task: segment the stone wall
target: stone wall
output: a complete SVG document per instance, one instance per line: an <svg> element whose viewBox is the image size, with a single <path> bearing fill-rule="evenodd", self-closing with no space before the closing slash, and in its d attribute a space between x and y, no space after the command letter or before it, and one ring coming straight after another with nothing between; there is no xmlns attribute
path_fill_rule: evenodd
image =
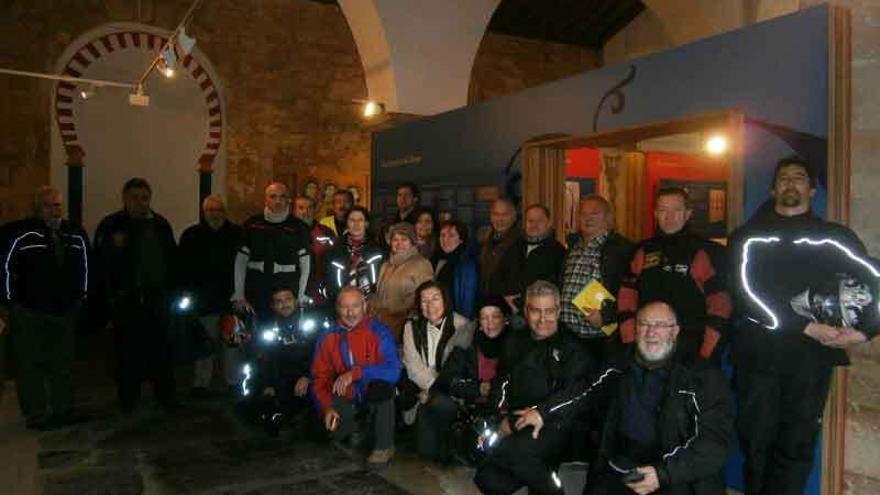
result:
<svg viewBox="0 0 880 495"><path fill-rule="evenodd" d="M852 174L851 225L865 243L873 256L880 256L880 217L876 215L877 192L880 188L880 167L876 165L880 152L880 72L880 0L839 0L834 3L850 9L852 21ZM853 364L849 369L849 395L847 419L845 487L847 495L872 495L880 493L880 373L880 338L851 352ZM607 44L604 55L606 62L614 62L679 45L694 40L688 36L676 36L677 33L691 33L704 28L705 35L718 34L730 27L679 26L673 16L662 17L664 3L674 4L680 0L653 0L647 3L648 9ZM760 0L751 8L757 22L822 3L818 0ZM698 3L705 9L721 8L732 1L705 0Z"/></svg>
<svg viewBox="0 0 880 495"><path fill-rule="evenodd" d="M202 4L189 31L213 66L225 100L227 195L232 218L239 220L260 206L263 186L273 179L301 187L309 178L343 187L354 185L369 191L370 136L375 124L361 120L359 107L351 99L367 98L363 67L345 17L337 6L304 0L262 0L258 1L214 0ZM65 48L81 34L109 22L132 22L172 30L189 5L189 0L81 0L74 2L54 2L50 0L11 0L0 3L0 66L32 71L51 72ZM0 76L0 219L8 220L25 214L32 189L49 181L49 140L52 130L49 110L54 84L47 81ZM470 93L472 101L483 101L599 66L599 53L573 46L487 33L474 63Z"/></svg>
<svg viewBox="0 0 880 495"><path fill-rule="evenodd" d="M468 100L470 104L509 94L601 66L601 56L599 52L572 45L553 43L488 32L484 36L476 55L472 70Z"/></svg>

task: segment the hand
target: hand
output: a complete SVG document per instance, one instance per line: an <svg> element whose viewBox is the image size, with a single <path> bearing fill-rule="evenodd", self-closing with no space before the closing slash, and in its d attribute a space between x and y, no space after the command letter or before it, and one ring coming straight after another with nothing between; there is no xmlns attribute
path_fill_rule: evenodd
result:
<svg viewBox="0 0 880 495"><path fill-rule="evenodd" d="M305 377L300 377L297 381L294 388L294 392L295 396L300 397L304 397L307 393L310 382L309 378Z"/></svg>
<svg viewBox="0 0 880 495"><path fill-rule="evenodd" d="M858 330L848 327L838 328L838 335L832 339L823 343L824 345L835 348L844 348L859 344L867 341L867 336Z"/></svg>
<svg viewBox="0 0 880 495"><path fill-rule="evenodd" d="M824 345L825 345L837 338L840 334L840 329L836 327L825 324L814 322L810 322L805 328L803 333Z"/></svg>
<svg viewBox="0 0 880 495"><path fill-rule="evenodd" d="M596 309L588 309L587 312L586 319L591 326L595 328L601 328L602 324L602 318L601 311Z"/></svg>
<svg viewBox="0 0 880 495"><path fill-rule="evenodd" d="M276 394L276 390L272 387L266 387L263 391L263 395L270 396L274 397Z"/></svg>
<svg viewBox="0 0 880 495"><path fill-rule="evenodd" d="M642 481L625 485L631 490L640 495L646 495L657 491L660 487L659 482L655 468L651 466L637 467L637 471L645 475Z"/></svg>
<svg viewBox="0 0 880 495"><path fill-rule="evenodd" d="M351 385L353 381L353 379L351 371L349 371L337 377L333 385L333 393L338 396L344 396L346 392Z"/></svg>
<svg viewBox="0 0 880 495"><path fill-rule="evenodd" d="M508 295L503 297L504 299L507 303L509 307L510 307L513 314L517 314L519 311L517 306L515 302L518 297L520 296L516 295Z"/></svg>
<svg viewBox="0 0 880 495"><path fill-rule="evenodd" d="M479 393L481 397L488 397L491 391L491 382L489 382L483 381L485 382L480 382L479 389Z"/></svg>
<svg viewBox="0 0 880 495"><path fill-rule="evenodd" d="M530 409L525 409L514 411L515 415L519 416L515 424L515 429L520 430L528 426L533 426L532 438L537 440L539 436L540 432L544 425L543 418L537 409L532 408Z"/></svg>
<svg viewBox="0 0 880 495"><path fill-rule="evenodd" d="M429 401L430 397L429 391L425 391L423 390L418 392L418 399L420 403L420 404L424 405L425 404Z"/></svg>
<svg viewBox="0 0 880 495"><path fill-rule="evenodd" d="M340 415L333 408L328 409L324 416L324 424L327 431L333 432L338 428L340 420Z"/></svg>
<svg viewBox="0 0 880 495"><path fill-rule="evenodd" d="M505 417L502 421L499 428L502 438L508 436L512 434L512 430L509 421L507 417Z"/></svg>

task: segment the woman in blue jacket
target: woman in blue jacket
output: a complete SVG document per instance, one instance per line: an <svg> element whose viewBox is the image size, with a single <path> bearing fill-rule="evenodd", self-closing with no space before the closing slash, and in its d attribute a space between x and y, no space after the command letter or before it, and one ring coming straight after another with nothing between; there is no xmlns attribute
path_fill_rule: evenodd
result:
<svg viewBox="0 0 880 495"><path fill-rule="evenodd" d="M446 221L441 224L440 231L440 249L437 253L434 262L434 272L435 280L445 287L451 295L454 308L456 312L469 319L473 320L475 316L475 303L479 286L479 268L476 262L468 252L467 247L468 229L461 221Z"/></svg>

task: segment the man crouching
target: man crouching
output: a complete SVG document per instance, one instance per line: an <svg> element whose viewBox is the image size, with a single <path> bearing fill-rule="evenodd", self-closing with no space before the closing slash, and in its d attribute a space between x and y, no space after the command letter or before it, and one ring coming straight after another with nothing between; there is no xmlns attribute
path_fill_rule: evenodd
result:
<svg viewBox="0 0 880 495"><path fill-rule="evenodd" d="M667 303L654 301L644 305L636 315L636 349L632 358L625 358L621 365L608 368L567 399L544 403L533 409L518 411L517 430L532 426L532 435L537 438L543 428L572 415L584 412L594 412L606 403L608 407L596 462L592 463L585 493L589 495L665 494L723 495L725 491L722 469L729 453L732 434L732 398L727 382L719 369L705 360L676 353L676 341L680 330L675 312Z"/></svg>

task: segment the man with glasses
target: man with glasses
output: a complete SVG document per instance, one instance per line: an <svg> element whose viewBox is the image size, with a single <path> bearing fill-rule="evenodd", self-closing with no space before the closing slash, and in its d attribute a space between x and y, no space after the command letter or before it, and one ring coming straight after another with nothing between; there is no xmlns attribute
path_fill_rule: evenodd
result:
<svg viewBox="0 0 880 495"><path fill-rule="evenodd" d="M311 243L308 226L291 214L288 190L284 184L275 182L265 188L264 211L249 218L244 224L244 240L235 259L233 302L237 308L253 308L260 319L267 321L272 318L271 304L271 289L279 285L287 285L295 290L297 300L304 300L311 270Z"/></svg>
<svg viewBox="0 0 880 495"><path fill-rule="evenodd" d="M512 429L515 419L511 412L539 404L564 391L574 387L588 376L594 365L577 339L565 331L559 331L560 293L554 285L545 281L537 281L526 289L525 313L529 328L525 331L512 333L505 343L499 362L499 371L492 383L490 401L497 409L500 419L497 434L497 445L487 445L492 451L477 473L474 481L485 494L510 494L525 486L534 494L564 494L555 469L568 447L567 421L559 423L550 428L536 441L529 432Z"/></svg>
<svg viewBox="0 0 880 495"><path fill-rule="evenodd" d="M589 495L622 495L660 493L666 494L723 495L725 491L722 471L732 440L732 400L726 380L718 368L703 360L694 359L676 352L680 327L674 309L667 302L653 301L646 304L636 314L635 351L582 385L535 407L518 410L515 427L537 439L543 438L548 430L581 413L604 413L605 419L597 458L592 462L585 493Z"/></svg>
<svg viewBox="0 0 880 495"><path fill-rule="evenodd" d="M733 284L738 316L733 349L738 399L737 429L745 455L745 493L749 495L770 494L802 494L813 464L814 452L833 368L849 364L846 349L875 336L878 328L877 302L880 273L875 262L866 256L864 246L855 234L843 226L821 220L811 211L811 201L817 191L814 171L801 157L787 157L777 163L771 192L772 208L755 216L733 235L731 244Z"/></svg>

